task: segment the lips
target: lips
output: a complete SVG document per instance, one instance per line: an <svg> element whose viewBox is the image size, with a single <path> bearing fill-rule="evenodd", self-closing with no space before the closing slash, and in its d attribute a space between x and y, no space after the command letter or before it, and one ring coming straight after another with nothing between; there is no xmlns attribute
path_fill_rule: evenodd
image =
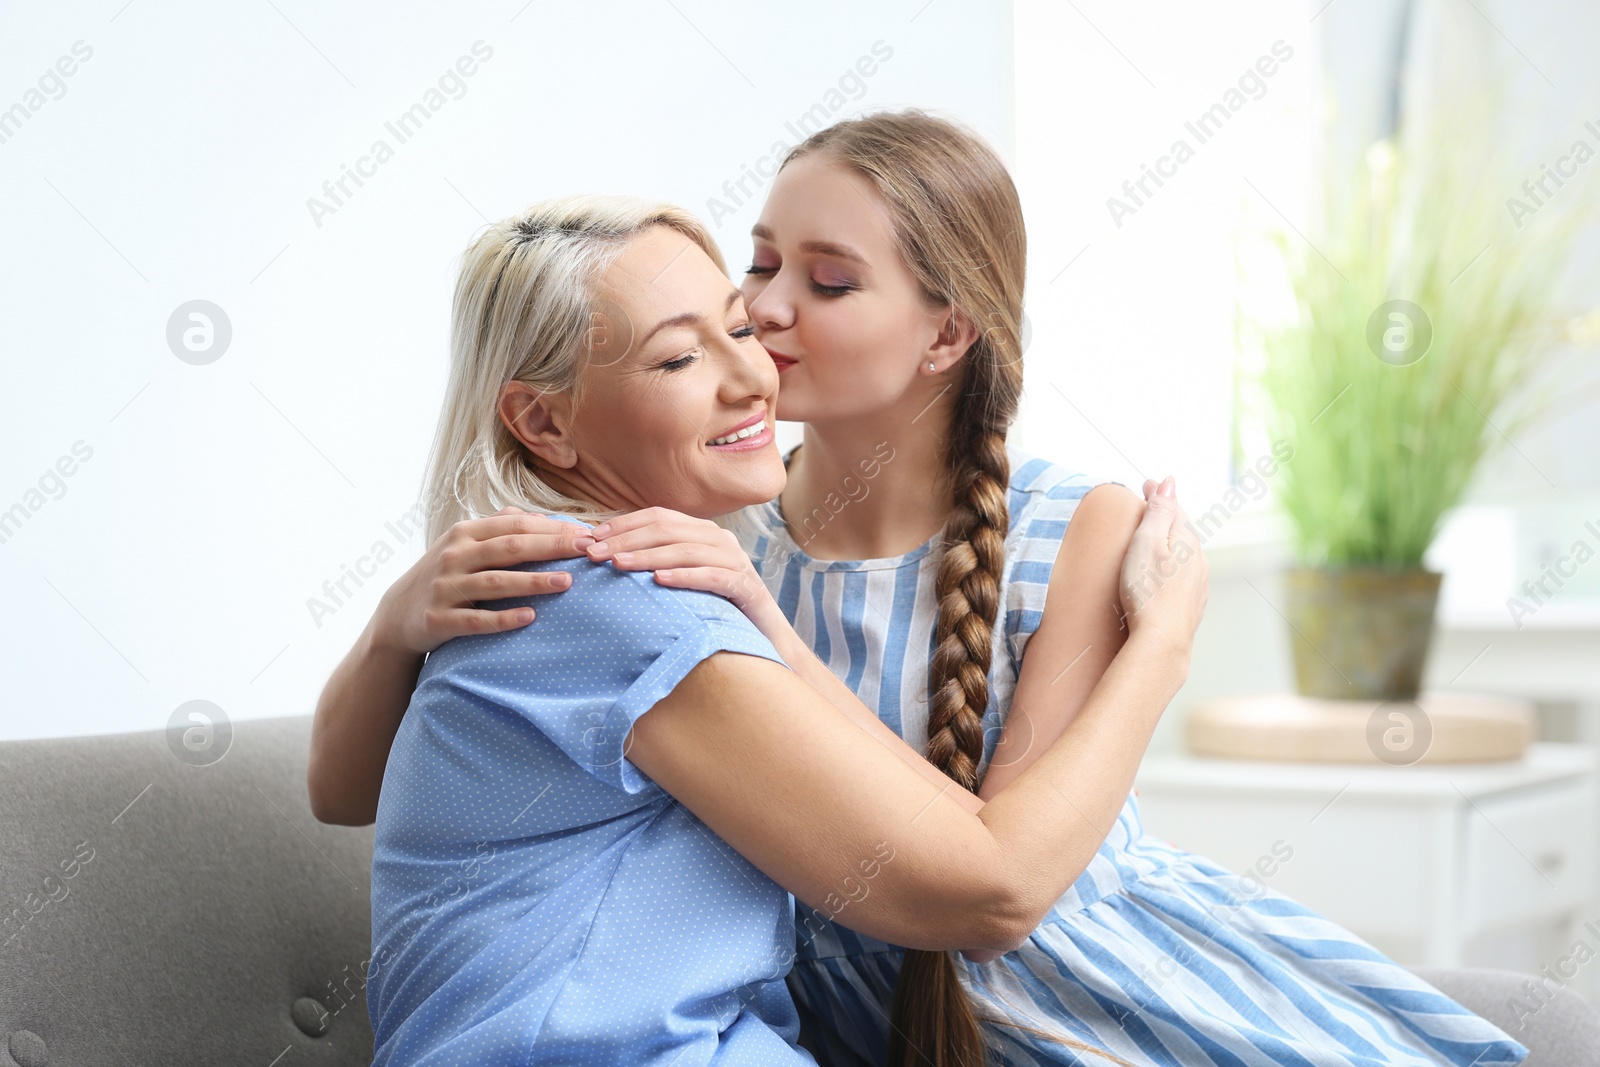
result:
<svg viewBox="0 0 1600 1067"><path fill-rule="evenodd" d="M793 358L778 352L764 345L763 346L777 367L781 371L794 364L798 361Z"/></svg>
<svg viewBox="0 0 1600 1067"><path fill-rule="evenodd" d="M763 421L752 425L734 435L732 440L707 444L708 450L719 453L753 453L763 451L773 444L775 439L773 429Z"/></svg>
<svg viewBox="0 0 1600 1067"><path fill-rule="evenodd" d="M763 411L757 413L714 436L711 440L719 440L748 427L764 422L767 413Z"/></svg>

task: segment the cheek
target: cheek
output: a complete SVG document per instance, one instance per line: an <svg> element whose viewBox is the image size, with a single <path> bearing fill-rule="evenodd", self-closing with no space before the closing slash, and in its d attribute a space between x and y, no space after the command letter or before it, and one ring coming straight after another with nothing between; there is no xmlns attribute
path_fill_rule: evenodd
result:
<svg viewBox="0 0 1600 1067"><path fill-rule="evenodd" d="M808 303L806 318L801 332L803 345L817 372L831 380L850 383L851 388L874 394L902 389L915 361L910 332L890 314L877 314L867 302L856 297L847 297L837 300L816 300Z"/></svg>
<svg viewBox="0 0 1600 1067"><path fill-rule="evenodd" d="M630 441L647 441L655 443L651 449L635 448L634 462L671 468L681 468L686 456L696 450L699 427L704 423L703 404L692 392L670 378L636 404L621 427L621 436Z"/></svg>
<svg viewBox="0 0 1600 1067"><path fill-rule="evenodd" d="M689 415L681 414L688 400L675 394L670 380L653 385L636 379L609 391L591 393L575 423L581 428L580 447L607 469L626 476L631 481L645 481L681 467L685 435L691 432ZM641 447L640 442L652 442L652 447Z"/></svg>
<svg viewBox="0 0 1600 1067"><path fill-rule="evenodd" d="M718 391L727 370L722 361L703 353L696 364L661 383L651 395L649 405L639 413L635 424L640 430L628 432L628 437L660 443L659 454L653 461L666 477L701 477L700 466L713 458L705 449L705 439L718 425ZM776 372L765 352L758 353L775 378Z"/></svg>

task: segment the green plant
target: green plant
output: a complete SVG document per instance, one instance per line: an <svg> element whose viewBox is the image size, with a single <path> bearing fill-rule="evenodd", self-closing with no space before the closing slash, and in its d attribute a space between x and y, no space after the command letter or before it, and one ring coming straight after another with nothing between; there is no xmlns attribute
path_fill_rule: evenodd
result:
<svg viewBox="0 0 1600 1067"><path fill-rule="evenodd" d="M1529 394L1560 338L1551 300L1587 190L1573 187L1518 229L1505 203L1519 184L1493 163L1504 155L1469 150L1474 139L1440 136L1409 150L1381 140L1368 153L1360 175L1342 191L1325 184L1325 206L1309 240L1296 233L1279 239L1297 312L1287 323L1262 330L1263 362L1256 382L1265 401L1265 428L1295 450L1275 484L1301 563L1311 566L1419 567L1445 513L1460 501L1483 457L1525 428L1544 406Z"/></svg>

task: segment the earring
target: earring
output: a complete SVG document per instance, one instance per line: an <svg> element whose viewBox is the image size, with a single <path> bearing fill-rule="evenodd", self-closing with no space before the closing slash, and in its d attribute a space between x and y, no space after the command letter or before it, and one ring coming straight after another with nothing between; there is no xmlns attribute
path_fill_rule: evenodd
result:
<svg viewBox="0 0 1600 1067"><path fill-rule="evenodd" d="M930 360L928 364L928 369L930 373L936 372L936 366L935 362Z"/></svg>

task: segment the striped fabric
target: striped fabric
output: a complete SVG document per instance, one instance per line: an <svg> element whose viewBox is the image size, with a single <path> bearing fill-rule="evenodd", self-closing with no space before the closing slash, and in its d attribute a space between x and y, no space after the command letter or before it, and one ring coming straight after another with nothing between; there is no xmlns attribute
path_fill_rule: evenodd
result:
<svg viewBox="0 0 1600 1067"><path fill-rule="evenodd" d="M1197 1067L1248 1065L1497 1065L1521 1063L1528 1050L1338 926L1271 890L1145 835L1132 795L1097 855L1022 948L988 964L965 964L966 985L984 1015L1085 1042L1136 1063ZM851 561L814 560L795 542L775 501L746 509L733 527L787 617L824 662L913 747L924 750L927 737L927 671L933 643L938 536L901 557ZM788 981L804 1021L803 1034L822 1062L841 1067L882 1063L887 1050L888 1014L902 950L826 921L802 906L797 911L797 960ZM1029 638L1039 625L1054 560L1077 502L1100 481L1012 449L1007 550L991 670L982 771L994 752ZM999 1022L985 1027L995 1065L1109 1063Z"/></svg>

